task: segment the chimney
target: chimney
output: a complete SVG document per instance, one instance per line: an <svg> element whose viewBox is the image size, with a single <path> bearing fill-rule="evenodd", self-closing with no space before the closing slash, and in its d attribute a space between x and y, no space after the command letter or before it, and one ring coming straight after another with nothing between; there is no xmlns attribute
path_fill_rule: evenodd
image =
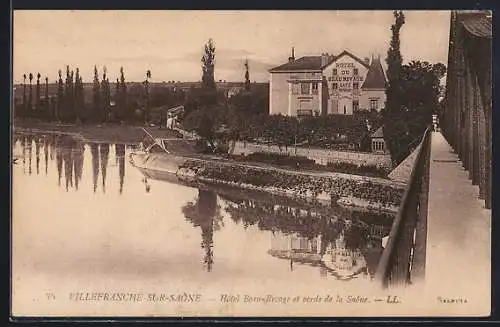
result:
<svg viewBox="0 0 500 327"><path fill-rule="evenodd" d="M291 54L292 55L288 58L288 62L290 63L295 61L294 48L295 47L292 47Z"/></svg>
<svg viewBox="0 0 500 327"><path fill-rule="evenodd" d="M370 59L367 57L366 58L365 56L364 61L368 66L370 63Z"/></svg>
<svg viewBox="0 0 500 327"><path fill-rule="evenodd" d="M329 61L329 54L327 53L322 53L321 56L321 65L322 67L327 65Z"/></svg>

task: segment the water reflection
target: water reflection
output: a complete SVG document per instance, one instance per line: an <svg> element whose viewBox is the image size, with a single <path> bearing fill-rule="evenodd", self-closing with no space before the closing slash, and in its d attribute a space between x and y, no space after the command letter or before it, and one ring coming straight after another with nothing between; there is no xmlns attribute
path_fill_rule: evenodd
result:
<svg viewBox="0 0 500 327"><path fill-rule="evenodd" d="M38 176L39 174L40 156L40 148L41 138L39 137L35 137L34 142L35 140L35 146L36 164L36 172Z"/></svg>
<svg viewBox="0 0 500 327"><path fill-rule="evenodd" d="M325 276L330 274L342 279L350 279L361 274L365 277L372 277L382 252L381 238L389 234L390 222L391 218L383 214L370 213L350 210L339 207L318 206L314 208L306 205L301 206L279 205L272 202L259 202L249 199L236 199L223 195L227 202L226 210L234 221L241 224L246 228L255 224L261 230L272 231L271 248L268 252L271 256L290 261L290 269L293 270L294 264L307 264L320 267L320 275ZM365 221L377 221L378 224L370 224Z"/></svg>
<svg viewBox="0 0 500 327"><path fill-rule="evenodd" d="M203 262L208 272L212 271L213 259L213 237L214 231L220 230L223 225L223 218L221 214L221 208L217 202L217 194L211 191L199 189L198 196L194 202L188 202L182 207L182 211L186 219L192 223L195 227L200 227L201 231L201 246L204 251L204 257Z"/></svg>
<svg viewBox="0 0 500 327"><path fill-rule="evenodd" d="M40 163L43 155L45 175L49 174L50 163L55 161L55 165L57 172L57 183L60 187L64 176L64 187L67 192L72 188L79 189L84 171L85 152L89 151L92 166L93 184L93 191L96 193L99 175L102 174L102 192L106 193L107 171L109 161L111 145L107 143L90 143L86 144L67 135L16 135L13 144L15 148L19 146L19 154L15 157L22 157L23 169L23 173L26 173L26 168L29 175L33 173L33 160L35 160L36 175L40 174ZM126 146L122 144L114 145L115 151L115 160L118 166L119 184L119 193L123 194L125 175Z"/></svg>
<svg viewBox="0 0 500 327"><path fill-rule="evenodd" d="M108 143L104 143L99 145L100 160L100 164L102 177L102 190L104 194L106 191L106 183L107 169L109 157L110 146Z"/></svg>
<svg viewBox="0 0 500 327"><path fill-rule="evenodd" d="M124 179L125 171L125 145L120 144L116 144L115 147L115 156L117 163L119 167L119 193L122 194L123 190Z"/></svg>
<svg viewBox="0 0 500 327"><path fill-rule="evenodd" d="M293 274L299 274L306 267L324 278L348 280L363 277L370 279L374 273L383 249L381 239L388 235L393 216L387 214L358 211L337 206L280 198L266 194L252 194L234 189L216 188L205 185L187 185L195 194L190 193L179 203L177 216L171 218L180 220L184 225L193 227L196 240L194 256L199 258L196 264L212 274L217 273L215 267L227 267L224 261L237 260L239 265L246 266L240 256L230 257L227 253L227 248L231 248L233 242L238 242L239 232L264 234L263 241L259 239L261 252L251 253L263 261L285 264L285 269ZM67 191L73 189L79 192L97 193L100 176L102 193L98 196L111 205L127 207L128 203L113 203L128 196L133 200L148 201L147 208L160 208L164 203L156 201L169 194L160 192L177 192L180 183L174 173L167 176L137 171L136 167L126 173L126 167L131 167L126 159L129 149L125 145L101 143L85 143L64 135L37 136L21 135L15 150L22 154L23 168L18 167L20 173L26 173L26 164L30 175L32 156L36 157L36 167L38 175L40 156L42 152L45 160L45 173L49 178L40 179L40 183L53 183ZM107 178L113 178L119 198L111 196L112 185L107 191ZM139 190L127 193L123 191L127 188ZM33 179L40 178L33 174ZM213 241L221 239L220 243Z"/></svg>
<svg viewBox="0 0 500 327"><path fill-rule="evenodd" d="M32 171L32 152L33 136L29 135L28 137L27 135L27 144L29 160L28 171L29 175L31 175Z"/></svg>
<svg viewBox="0 0 500 327"><path fill-rule="evenodd" d="M45 171L45 175L49 174L48 173L48 168L49 150L49 144L50 140L48 138L44 138L43 148L44 150L44 155Z"/></svg>
<svg viewBox="0 0 500 327"><path fill-rule="evenodd" d="M91 143L90 146L92 164L93 180L93 189L94 193L96 192L97 188L97 184L99 176L99 145L95 143Z"/></svg>

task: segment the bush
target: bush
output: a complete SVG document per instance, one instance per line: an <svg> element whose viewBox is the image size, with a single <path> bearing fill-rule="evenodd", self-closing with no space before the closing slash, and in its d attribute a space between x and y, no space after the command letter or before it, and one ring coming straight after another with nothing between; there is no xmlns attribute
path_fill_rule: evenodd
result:
<svg viewBox="0 0 500 327"><path fill-rule="evenodd" d="M335 163L329 162L326 167L330 171L339 172L343 173L352 174L359 174L367 176L377 177L381 177L383 178L387 177L387 171L383 168L375 166L359 166L355 164L341 162Z"/></svg>

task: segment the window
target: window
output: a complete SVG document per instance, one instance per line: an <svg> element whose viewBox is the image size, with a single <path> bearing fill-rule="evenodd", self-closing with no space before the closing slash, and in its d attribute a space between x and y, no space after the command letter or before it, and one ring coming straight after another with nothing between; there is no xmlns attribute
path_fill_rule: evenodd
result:
<svg viewBox="0 0 500 327"><path fill-rule="evenodd" d="M309 94L310 92L310 83L301 83L301 94L306 95L304 94Z"/></svg>
<svg viewBox="0 0 500 327"><path fill-rule="evenodd" d="M312 94L318 94L318 83L312 83Z"/></svg>
<svg viewBox="0 0 500 327"><path fill-rule="evenodd" d="M370 99L370 109L373 110L378 110L378 99Z"/></svg>
<svg viewBox="0 0 500 327"><path fill-rule="evenodd" d="M359 110L359 101L357 100L353 100L353 111L355 111Z"/></svg>
<svg viewBox="0 0 500 327"><path fill-rule="evenodd" d="M337 75L338 74L337 69L333 69L332 73L333 75Z"/></svg>
<svg viewBox="0 0 500 327"><path fill-rule="evenodd" d="M332 88L333 90L337 90L338 88L338 83L332 83Z"/></svg>
<svg viewBox="0 0 500 327"><path fill-rule="evenodd" d="M296 95L299 94L299 85L297 83L293 83L291 84L292 94Z"/></svg>
<svg viewBox="0 0 500 327"><path fill-rule="evenodd" d="M353 89L357 90L358 88L359 90L359 83L357 82L353 82Z"/></svg>
<svg viewBox="0 0 500 327"><path fill-rule="evenodd" d="M359 73L358 68L354 68L353 71L353 75L357 76Z"/></svg>
<svg viewBox="0 0 500 327"><path fill-rule="evenodd" d="M385 143L383 141L377 140L373 140L373 151L385 151Z"/></svg>

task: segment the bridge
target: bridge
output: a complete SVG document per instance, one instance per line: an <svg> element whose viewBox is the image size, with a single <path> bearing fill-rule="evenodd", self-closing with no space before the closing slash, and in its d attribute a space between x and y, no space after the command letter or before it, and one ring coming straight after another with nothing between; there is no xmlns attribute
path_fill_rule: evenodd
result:
<svg viewBox="0 0 500 327"><path fill-rule="evenodd" d="M492 62L491 53L492 39L491 16L488 12L468 11L453 11L451 15L448 69L444 112L439 117L440 127L436 129L429 127L422 139L413 164L407 188L376 272L376 281L383 289L403 286L420 287L425 291L439 290L443 295L462 296L478 296L474 300L485 300L489 303L491 271L491 120L491 86Z"/></svg>

